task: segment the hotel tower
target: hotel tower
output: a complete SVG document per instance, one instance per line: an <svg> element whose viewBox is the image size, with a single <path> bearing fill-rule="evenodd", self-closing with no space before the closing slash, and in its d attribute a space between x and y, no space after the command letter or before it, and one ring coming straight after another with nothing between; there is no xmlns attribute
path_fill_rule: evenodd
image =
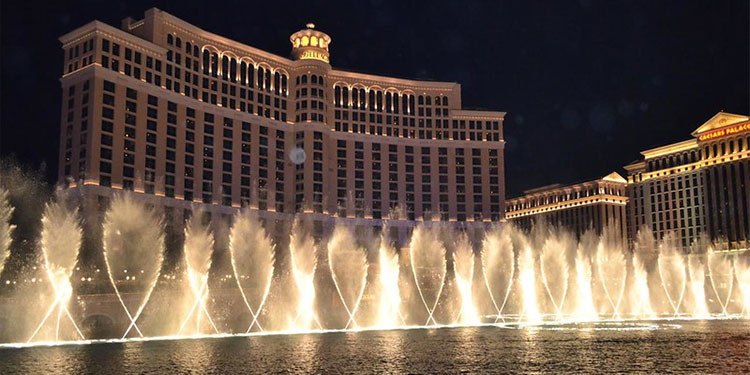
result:
<svg viewBox="0 0 750 375"><path fill-rule="evenodd" d="M195 203L215 215L229 216L241 209L256 210L261 218L282 221L303 217L316 224L341 220L357 225L380 226L383 220L404 231L420 222L446 222L461 228L480 228L505 219L503 112L464 110L461 101L460 83L423 81L356 73L331 67L331 38L311 24L291 35L291 58L278 56L212 33L155 8L148 10L142 20L124 19L119 29L95 20L60 37L64 53L60 139L59 183L92 205L105 205L111 193L127 189L155 207L163 208L168 219L179 221Z"/></svg>

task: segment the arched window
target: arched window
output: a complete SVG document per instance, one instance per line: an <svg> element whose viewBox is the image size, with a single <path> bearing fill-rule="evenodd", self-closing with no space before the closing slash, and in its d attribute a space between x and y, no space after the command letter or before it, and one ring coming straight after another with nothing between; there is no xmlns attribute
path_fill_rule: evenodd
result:
<svg viewBox="0 0 750 375"><path fill-rule="evenodd" d="M383 110L383 95L382 91L378 91L376 94L377 111L382 112Z"/></svg>
<svg viewBox="0 0 750 375"><path fill-rule="evenodd" d="M271 71L267 69L265 71L265 83L264 81L266 91L270 92L271 90Z"/></svg>
<svg viewBox="0 0 750 375"><path fill-rule="evenodd" d="M181 48L182 47L182 43L180 38L178 36L175 41L175 45L177 48Z"/></svg>
<svg viewBox="0 0 750 375"><path fill-rule="evenodd" d="M209 50L204 50L203 53L203 73L205 74L209 74L210 72L209 68L210 64L210 53L207 51Z"/></svg>
<svg viewBox="0 0 750 375"><path fill-rule="evenodd" d="M420 95L418 99L418 104L420 105L424 105L424 96L422 95Z"/></svg>
<svg viewBox="0 0 750 375"><path fill-rule="evenodd" d="M375 96L375 92L374 90L370 90L369 93L369 99L368 106L371 111L375 111L376 109Z"/></svg>
<svg viewBox="0 0 750 375"><path fill-rule="evenodd" d="M324 86L324 81L323 76L319 76L318 79L318 81L319 85Z"/></svg>
<svg viewBox="0 0 750 375"><path fill-rule="evenodd" d="M336 86L334 90L334 103L336 108L340 108L341 106L341 88L340 86Z"/></svg>
<svg viewBox="0 0 750 375"><path fill-rule="evenodd" d="M263 78L265 69L264 68L259 66L257 70L257 84L258 88L262 89L263 87Z"/></svg>
<svg viewBox="0 0 750 375"><path fill-rule="evenodd" d="M442 98L442 102L443 106L448 106L448 98L449 97L445 96Z"/></svg>
<svg viewBox="0 0 750 375"><path fill-rule="evenodd" d="M396 114L400 113L399 112L399 95L398 93L394 93L393 96L393 112Z"/></svg>
<svg viewBox="0 0 750 375"><path fill-rule="evenodd" d="M392 109L392 94L389 92L387 92L385 96L385 107L386 113L391 113Z"/></svg>
<svg viewBox="0 0 750 375"><path fill-rule="evenodd" d="M248 73L247 78L247 85L250 87L254 87L255 83L255 69L254 65L250 64L248 64L247 73Z"/></svg>
<svg viewBox="0 0 750 375"><path fill-rule="evenodd" d="M402 110L404 114L410 114L409 111L408 103L409 99L409 95L408 94L404 94L401 96L402 100Z"/></svg>
<svg viewBox="0 0 750 375"><path fill-rule="evenodd" d="M217 53L212 53L211 56L211 75L214 77L218 77L218 69L219 71L218 65L219 61L218 63L219 58Z"/></svg>
<svg viewBox="0 0 750 375"><path fill-rule="evenodd" d="M436 106L441 104L441 101L439 96L435 96L434 101L434 103Z"/></svg>
<svg viewBox="0 0 750 375"><path fill-rule="evenodd" d="M226 80L228 79L229 69L229 59L227 56L223 56L222 59L222 77L225 81Z"/></svg>
<svg viewBox="0 0 750 375"><path fill-rule="evenodd" d="M366 107L366 93L364 88L361 88L359 93L360 99L360 109L365 109Z"/></svg>
<svg viewBox="0 0 750 375"><path fill-rule="evenodd" d="M349 106L349 98L348 89L347 87L343 87L342 90L343 103L342 103L344 108L348 108Z"/></svg>
<svg viewBox="0 0 750 375"><path fill-rule="evenodd" d="M411 116L412 115L415 113L415 99L414 95L409 95L409 105L408 112Z"/></svg>
<svg viewBox="0 0 750 375"><path fill-rule="evenodd" d="M230 81L234 83L237 81L237 62L235 58L232 58L230 64Z"/></svg>
<svg viewBox="0 0 750 375"><path fill-rule="evenodd" d="M247 83L247 65L243 60L240 64L240 82L243 86L244 85Z"/></svg>
<svg viewBox="0 0 750 375"><path fill-rule="evenodd" d="M193 48L193 55L196 57L200 56L199 55L199 49L197 45L194 45Z"/></svg>
<svg viewBox="0 0 750 375"><path fill-rule="evenodd" d="M192 47L190 42L186 42L185 44L186 48L185 49L185 53L189 55L192 53Z"/></svg>
<svg viewBox="0 0 750 375"><path fill-rule="evenodd" d="M317 84L318 82L317 75L311 75L311 84Z"/></svg>
<svg viewBox="0 0 750 375"><path fill-rule="evenodd" d="M354 109L358 108L359 104L359 90L355 89L353 89L352 92L352 105Z"/></svg>
<svg viewBox="0 0 750 375"><path fill-rule="evenodd" d="M287 96L288 91L287 86L288 78L286 74L283 74L281 77L281 92L283 96Z"/></svg>
<svg viewBox="0 0 750 375"><path fill-rule="evenodd" d="M276 95L280 94L281 78L279 73L275 71L274 76L274 91Z"/></svg>
<svg viewBox="0 0 750 375"><path fill-rule="evenodd" d="M301 82L302 84L306 84L308 79L307 80L307 75L302 75L301 78Z"/></svg>
<svg viewBox="0 0 750 375"><path fill-rule="evenodd" d="M168 34L167 37L167 43L168 45L172 45L174 42L174 36L172 34Z"/></svg>

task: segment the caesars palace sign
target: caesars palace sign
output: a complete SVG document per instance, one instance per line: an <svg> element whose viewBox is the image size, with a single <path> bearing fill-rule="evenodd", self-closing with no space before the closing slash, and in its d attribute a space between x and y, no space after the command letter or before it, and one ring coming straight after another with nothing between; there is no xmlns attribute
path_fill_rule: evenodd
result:
<svg viewBox="0 0 750 375"><path fill-rule="evenodd" d="M701 141L709 140L720 137L736 134L748 131L750 131L750 120L733 126L704 133L698 136L698 139Z"/></svg>

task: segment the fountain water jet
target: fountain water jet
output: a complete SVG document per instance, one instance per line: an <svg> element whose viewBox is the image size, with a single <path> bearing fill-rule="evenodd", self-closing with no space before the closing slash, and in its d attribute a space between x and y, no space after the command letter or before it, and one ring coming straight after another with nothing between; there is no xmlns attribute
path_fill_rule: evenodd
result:
<svg viewBox="0 0 750 375"><path fill-rule="evenodd" d="M293 228L289 246L291 266L291 271L296 288L297 299L296 314L290 325L290 330L298 331L302 330L305 331L313 328L313 323L315 323L319 329L323 328L315 312L315 285L314 281L318 258L316 252L314 239L306 234L301 227L301 223L296 222Z"/></svg>
<svg viewBox="0 0 750 375"><path fill-rule="evenodd" d="M540 274L543 285L551 302L558 320L563 320L563 308L568 290L569 269L567 255L565 251L566 239L556 233L549 232L543 245L540 257ZM586 270L581 270L582 275ZM551 270L548 275L547 270Z"/></svg>
<svg viewBox="0 0 750 375"><path fill-rule="evenodd" d="M707 253L707 262L709 273L709 277L714 294L719 302L723 315L728 315L727 308L731 298L734 284L734 269L732 260L730 255L726 255L715 251L713 247L709 247Z"/></svg>
<svg viewBox="0 0 750 375"><path fill-rule="evenodd" d="M254 326L263 331L259 318L269 294L274 273L275 247L271 240L258 220L248 212L240 212L235 218L235 222L230 234L230 253L233 273L244 302L251 315L251 322L246 332L251 331Z"/></svg>
<svg viewBox="0 0 750 375"><path fill-rule="evenodd" d="M405 320L401 312L401 298L399 284L399 256L396 250L390 246L385 235L381 235L381 239L379 251L379 275L378 279L379 285L378 312L376 324L377 327L387 328L396 327L400 325L405 325Z"/></svg>
<svg viewBox="0 0 750 375"><path fill-rule="evenodd" d="M187 224L185 230L184 256L187 272L187 277L190 290L193 295L193 301L192 306L185 318L178 332L178 335L182 333L190 319L194 317L195 323L195 333L199 334L202 333L201 326L201 320L204 315L215 333L220 333L213 321L206 307L206 302L208 295L208 277L214 245L214 238L208 227L201 224L201 212L197 211L190 219Z"/></svg>
<svg viewBox="0 0 750 375"><path fill-rule="evenodd" d="M511 292L515 274L515 261L512 234L516 232L512 226L508 225L500 229L495 229L488 233L483 242L481 254L483 278L493 305L497 312L495 322L504 319L502 314Z"/></svg>
<svg viewBox="0 0 750 375"><path fill-rule="evenodd" d="M28 340L30 342L34 339L54 311L57 310L57 317L55 327L55 340L59 340L60 322L62 315L66 315L79 337L84 340L83 335L67 308L73 291L70 279L72 275L77 259L82 237L81 229L77 216L77 211L70 212L62 203L47 203L42 221L41 245L45 271L54 293L54 300L44 317Z"/></svg>
<svg viewBox="0 0 750 375"><path fill-rule="evenodd" d="M365 249L358 247L351 229L345 226L337 226L334 231L328 243L328 263L336 290L349 317L344 329L351 327L358 327L355 317L365 291L368 270L369 266Z"/></svg>
<svg viewBox="0 0 750 375"><path fill-rule="evenodd" d="M414 230L411 238L409 250L410 258L410 263L417 290L423 303L428 313L428 317L425 324L429 325L431 320L435 326L438 324L434 317L434 313L440 299L444 284L446 273L446 252L445 248L438 238L433 228L426 228L422 226L417 226Z"/></svg>
<svg viewBox="0 0 750 375"><path fill-rule="evenodd" d="M618 246L607 244L604 240L600 240L597 250L596 257L596 262L598 278L602 286L605 297L612 309L612 318L621 318L620 308L624 295L627 278L627 265L625 256L623 250Z"/></svg>
<svg viewBox="0 0 750 375"><path fill-rule="evenodd" d="M598 320L598 316L594 302L592 286L593 278L591 250L596 248L596 235L592 232L588 232L583 235L576 251L575 263L576 279L575 293L576 293L574 320L579 321L594 321Z"/></svg>
<svg viewBox="0 0 750 375"><path fill-rule="evenodd" d="M525 322L529 324L537 324L541 323L542 319L539 309L537 300L536 281L534 268L534 255L530 247L526 246L521 252L519 260L519 280L522 296L522 306L523 310L518 319L525 318Z"/></svg>
<svg viewBox="0 0 750 375"><path fill-rule="evenodd" d="M143 338L143 334L137 324L138 319L149 300L158 279L162 264L164 247L163 226L160 218L151 210L138 203L128 194L119 194L114 197L105 217L103 228L103 238L104 258L110 280L116 295L131 322L122 337L125 338L133 329ZM123 299L121 289L125 288L141 294L142 298L135 298L135 303L130 306Z"/></svg>
<svg viewBox="0 0 750 375"><path fill-rule="evenodd" d="M661 246L657 262L662 287L675 316L679 315L680 310L687 285L687 271L683 255L675 247L670 245L671 241L668 236Z"/></svg>
<svg viewBox="0 0 750 375"><path fill-rule="evenodd" d="M693 317L703 319L711 317L706 301L705 288L705 278L704 265L699 256L688 256L688 268L690 279L690 289L693 301L693 310L691 313Z"/></svg>
<svg viewBox="0 0 750 375"><path fill-rule="evenodd" d="M2 275L6 260L10 254L11 236L15 226L10 224L10 219L13 213L14 209L9 203L8 198L8 192L4 189L0 188L0 275Z"/></svg>
<svg viewBox="0 0 750 375"><path fill-rule="evenodd" d="M472 287L474 272L474 255L472 247L465 233L459 235L456 248L453 253L453 264L456 281L461 298L461 307L456 321L466 325L475 325L480 323L480 319L478 311L473 300Z"/></svg>

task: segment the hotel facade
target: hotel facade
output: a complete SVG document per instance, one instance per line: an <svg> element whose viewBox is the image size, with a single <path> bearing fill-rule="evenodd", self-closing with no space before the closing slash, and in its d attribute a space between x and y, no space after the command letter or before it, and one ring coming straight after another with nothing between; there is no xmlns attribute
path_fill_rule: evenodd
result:
<svg viewBox="0 0 750 375"><path fill-rule="evenodd" d="M94 21L60 37L64 54L60 140L59 182L70 191L89 197L105 197L125 189L164 209L177 221L196 203L217 214L229 216L241 209L256 210L263 219L287 220L303 216L318 222L345 220L358 224L378 226L386 219L394 226L410 227L420 222L445 222L464 228L484 227L505 218L503 112L463 110L459 83L409 80L339 70L330 66L330 37L311 24L290 36L291 58L281 57L208 32L155 8L148 10L142 20L124 19L120 29ZM89 199L91 205L106 204L106 199Z"/></svg>
<svg viewBox="0 0 750 375"><path fill-rule="evenodd" d="M691 244L703 237L715 241L722 250L739 251L750 249L750 118L746 116L720 112L693 131L691 139L641 152L643 159L627 165L629 206L628 213L630 238L634 240L638 230L643 227L650 228L658 238L663 238L669 234L675 245L687 251Z"/></svg>
<svg viewBox="0 0 750 375"><path fill-rule="evenodd" d="M600 178L564 186L559 184L547 186L525 191L523 196L507 200L507 210L506 217L509 222L524 230L529 230L541 221L554 226L559 226L569 230L578 237L590 229L599 234L609 225L614 225L616 232L624 239L627 233L626 222L626 207L628 200L626 188L628 181L614 171L608 175Z"/></svg>
<svg viewBox="0 0 750 375"><path fill-rule="evenodd" d="M687 253L693 244L702 239L712 240L719 249L727 251L747 251L750 247L750 117L720 112L694 130L689 140L642 151L643 158L624 167L627 172L627 181L615 172L603 178L568 186L554 185L526 191L524 196L507 200L507 220L526 230L540 220L567 228L578 235L591 227L599 231L612 219L624 238L634 245L639 230L648 229L660 240L666 239Z"/></svg>

